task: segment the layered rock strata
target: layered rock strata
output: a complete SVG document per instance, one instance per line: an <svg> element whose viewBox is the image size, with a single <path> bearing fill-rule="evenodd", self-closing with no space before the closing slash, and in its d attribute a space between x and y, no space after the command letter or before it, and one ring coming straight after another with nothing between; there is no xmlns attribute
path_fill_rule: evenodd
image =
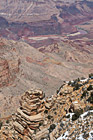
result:
<svg viewBox="0 0 93 140"><path fill-rule="evenodd" d="M41 123L43 123L44 117L44 113L43 113L45 109L44 94L42 91L38 90L32 90L25 92L21 98L20 103L20 108L17 109L16 118L15 116L14 126L15 130L16 130L22 134L26 133L24 132L26 131L31 135L33 134L34 130L38 129Z"/></svg>
<svg viewBox="0 0 93 140"><path fill-rule="evenodd" d="M21 60L6 60L6 58L0 57L0 87L7 86L11 83L13 82L11 81L14 81L16 77L16 73L20 72L19 71L19 66L20 62L19 61Z"/></svg>
<svg viewBox="0 0 93 140"><path fill-rule="evenodd" d="M4 123L1 127L0 138L4 138L6 139L11 138L11 140L15 139L16 140L21 140L19 139L26 140L42 140L46 139L47 140L51 140L66 139L66 138L75 140L76 137L77 139L82 133L82 137L86 138L87 139L93 135L89 136L92 131L92 125L93 103L93 97L92 99L93 93L93 80L92 78L88 78L83 80L77 79L76 80L67 82L61 86L59 90L58 90L56 95L55 93L52 97L44 99L44 95L42 91L40 90L34 90L26 91L21 98L20 102L20 106L17 110L17 114L13 115L13 119L11 118Z"/></svg>

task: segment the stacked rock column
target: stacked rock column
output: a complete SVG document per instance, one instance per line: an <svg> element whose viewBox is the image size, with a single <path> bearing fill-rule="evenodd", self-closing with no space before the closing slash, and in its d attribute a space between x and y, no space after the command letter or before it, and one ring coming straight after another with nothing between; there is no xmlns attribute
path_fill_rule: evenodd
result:
<svg viewBox="0 0 93 140"><path fill-rule="evenodd" d="M30 133L30 135L32 135L34 131L38 129L41 123L43 123L44 117L45 104L44 101L44 95L42 91L40 90L31 90L26 92L25 92L21 98L20 103L20 108L17 109L16 118L15 116L14 126L15 130L16 130L23 135L24 135L25 132Z"/></svg>

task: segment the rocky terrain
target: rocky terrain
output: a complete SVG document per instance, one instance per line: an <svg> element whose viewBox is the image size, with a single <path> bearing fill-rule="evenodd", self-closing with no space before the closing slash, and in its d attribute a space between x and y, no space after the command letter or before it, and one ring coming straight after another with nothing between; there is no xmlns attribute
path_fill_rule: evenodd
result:
<svg viewBox="0 0 93 140"><path fill-rule="evenodd" d="M9 39L18 40L24 38L24 37L28 39L28 37L40 35L55 35L53 34L60 35L65 35L73 32L77 32L78 31L76 27L76 25L79 25L85 22L88 22L93 19L93 1L87 0L86 1L80 0L77 1L73 0L65 0L67 1L59 0L61 1L47 0L49 1L43 0L39 1L39 0L34 1L32 0L4 0L0 0L0 35Z"/></svg>
<svg viewBox="0 0 93 140"><path fill-rule="evenodd" d="M92 123L93 117L93 0L33 0L0 0L0 140L69 140L93 140L93 128ZM89 78L83 78L89 76ZM75 79L72 81L70 80Z"/></svg>
<svg viewBox="0 0 93 140"><path fill-rule="evenodd" d="M39 48L34 48L26 43L22 41L18 42L18 41L7 40L2 38L0 40L0 110L1 110L0 114L1 118L9 115L15 111L19 105L19 103L20 95L25 91L32 88L34 89L39 88L45 91L46 96L49 96L56 93L56 90L62 85L63 81L68 80L74 79L78 77L87 77L88 73L92 73L93 71L93 49L92 45L84 43L81 41L77 43L73 41L67 40L59 40L59 43L53 42L52 43L51 45L38 47ZM82 48L81 46L82 43Z"/></svg>
<svg viewBox="0 0 93 140"><path fill-rule="evenodd" d="M62 85L63 81L74 79L78 77L87 77L89 73L93 72L93 27L93 0L77 0L79 1L71 0L36 0L37 1L31 0L0 0L0 116L1 118L10 116L19 106L20 95L27 90L32 88L34 89L39 88L45 92L46 97L55 94L58 88Z"/></svg>
<svg viewBox="0 0 93 140"><path fill-rule="evenodd" d="M92 124L93 116L93 74L89 74L89 78L83 79L85 78L79 79L79 78L72 81L68 81L64 82L64 83L55 94L50 97L46 98L45 97L44 93L40 90L35 90L31 89L31 90L25 92L21 97L20 101L20 105L15 114L13 114L11 118L1 119L0 126L0 139L3 140L14 140L12 139L19 140L67 140L65 139L72 140L92 140L93 138L93 128Z"/></svg>

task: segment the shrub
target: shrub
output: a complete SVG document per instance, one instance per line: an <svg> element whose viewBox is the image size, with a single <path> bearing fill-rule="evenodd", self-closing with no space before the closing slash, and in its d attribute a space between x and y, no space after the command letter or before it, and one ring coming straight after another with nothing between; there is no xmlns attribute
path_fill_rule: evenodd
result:
<svg viewBox="0 0 93 140"><path fill-rule="evenodd" d="M72 117L72 121L73 121L77 120L82 113L83 113L83 109L79 109L81 110L77 110L73 113L75 113Z"/></svg>
<svg viewBox="0 0 93 140"><path fill-rule="evenodd" d="M50 119L54 117L50 115L49 114L47 118Z"/></svg>
<svg viewBox="0 0 93 140"><path fill-rule="evenodd" d="M77 78L78 82L80 81L79 77L78 80Z"/></svg>
<svg viewBox="0 0 93 140"><path fill-rule="evenodd" d="M9 123L9 120L6 120L6 123Z"/></svg>
<svg viewBox="0 0 93 140"><path fill-rule="evenodd" d="M57 95L59 93L59 89L57 89Z"/></svg>
<svg viewBox="0 0 93 140"><path fill-rule="evenodd" d="M53 125L50 125L49 132L50 133L55 129L56 125L55 124L51 124Z"/></svg>
<svg viewBox="0 0 93 140"><path fill-rule="evenodd" d="M1 128L3 124L4 123L0 122L0 130Z"/></svg>
<svg viewBox="0 0 93 140"><path fill-rule="evenodd" d="M93 90L93 85L89 85L89 87L87 89L88 91Z"/></svg>
<svg viewBox="0 0 93 140"><path fill-rule="evenodd" d="M57 110L55 109L57 108L53 108L53 111Z"/></svg>
<svg viewBox="0 0 93 140"><path fill-rule="evenodd" d="M78 119L79 117L79 115L77 113L72 116L72 121L74 121Z"/></svg>
<svg viewBox="0 0 93 140"><path fill-rule="evenodd" d="M78 90L79 90L79 84L77 82L74 86L73 91Z"/></svg>
<svg viewBox="0 0 93 140"><path fill-rule="evenodd" d="M66 118L70 118L70 114L66 116Z"/></svg>
<svg viewBox="0 0 93 140"><path fill-rule="evenodd" d="M48 110L45 110L44 113L47 114L48 112Z"/></svg>
<svg viewBox="0 0 93 140"><path fill-rule="evenodd" d="M90 96L87 100L89 102L93 104L93 91Z"/></svg>
<svg viewBox="0 0 93 140"><path fill-rule="evenodd" d="M71 85L71 81L70 82L69 80L68 85Z"/></svg>
<svg viewBox="0 0 93 140"><path fill-rule="evenodd" d="M89 73L89 78L93 77L93 73L91 73L90 75Z"/></svg>
<svg viewBox="0 0 93 140"><path fill-rule="evenodd" d="M93 110L93 106L92 106L88 108L90 109L88 110Z"/></svg>
<svg viewBox="0 0 93 140"><path fill-rule="evenodd" d="M57 115L57 112L54 112L55 115Z"/></svg>
<svg viewBox="0 0 93 140"><path fill-rule="evenodd" d="M89 137L89 133L84 133L83 138L86 139Z"/></svg>
<svg viewBox="0 0 93 140"><path fill-rule="evenodd" d="M82 95L81 98L82 99L87 96L85 95L88 95L88 91L86 90L85 90Z"/></svg>
<svg viewBox="0 0 93 140"><path fill-rule="evenodd" d="M60 124L60 128L61 126L63 129L64 125L62 121Z"/></svg>
<svg viewBox="0 0 93 140"><path fill-rule="evenodd" d="M84 112L88 112L86 111L90 110L90 106L87 105L84 109Z"/></svg>

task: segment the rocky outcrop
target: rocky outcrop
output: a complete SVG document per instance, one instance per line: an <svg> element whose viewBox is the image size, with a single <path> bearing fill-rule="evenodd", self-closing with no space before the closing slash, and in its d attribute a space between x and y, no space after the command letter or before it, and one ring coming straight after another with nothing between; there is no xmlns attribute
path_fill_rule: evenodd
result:
<svg viewBox="0 0 93 140"><path fill-rule="evenodd" d="M8 84L12 82L13 81L14 81L16 74L17 73L19 72L19 60L9 60L9 61L4 58L0 58L0 87L6 86L10 85Z"/></svg>
<svg viewBox="0 0 93 140"><path fill-rule="evenodd" d="M47 98L45 101L44 97L45 97L43 92L40 90L28 90L30 91L26 91L21 98L20 103L20 108L18 108L14 118L13 116L13 120L14 122L13 124L14 128L17 132L22 134L23 135L24 135L26 131L26 134L34 140L41 140L41 138L45 138L48 137L49 133L48 126L49 128L49 124L47 127L43 127L47 125L45 124L48 124L48 120L46 118L45 112L50 110L53 106L54 101L54 97L53 99L51 98L52 99Z"/></svg>
<svg viewBox="0 0 93 140"><path fill-rule="evenodd" d="M93 101L92 97L93 91L93 79L89 78L82 80L84 81L77 79L72 82L70 80L69 83L65 82L60 88L58 93L49 98L44 98L44 93L40 90L30 90L25 92L22 96L20 102L20 106L17 110L17 111L12 117L10 121L10 123L8 119L9 124L1 125L1 131L0 138L3 137L6 139L10 137L11 139L12 140L15 138L19 140L19 139L28 140L30 139L35 140L42 140L40 139L52 140L59 139L59 137L62 139L67 139L64 137L67 137L73 139L73 136L78 137L84 130L84 137L88 137L89 136L85 135L86 132L90 133L92 129L92 117L91 117L93 108L92 105ZM78 84L78 88L76 88L77 86ZM88 123L85 122L87 121ZM8 126L8 131L7 129Z"/></svg>
<svg viewBox="0 0 93 140"><path fill-rule="evenodd" d="M32 90L25 92L21 98L20 103L20 108L17 109L16 118L15 116L14 126L15 130L16 130L22 134L24 134L24 132L26 129L31 136L33 134L33 130L34 130L38 129L41 123L43 123L44 117L45 104L44 99L44 93L40 90Z"/></svg>

